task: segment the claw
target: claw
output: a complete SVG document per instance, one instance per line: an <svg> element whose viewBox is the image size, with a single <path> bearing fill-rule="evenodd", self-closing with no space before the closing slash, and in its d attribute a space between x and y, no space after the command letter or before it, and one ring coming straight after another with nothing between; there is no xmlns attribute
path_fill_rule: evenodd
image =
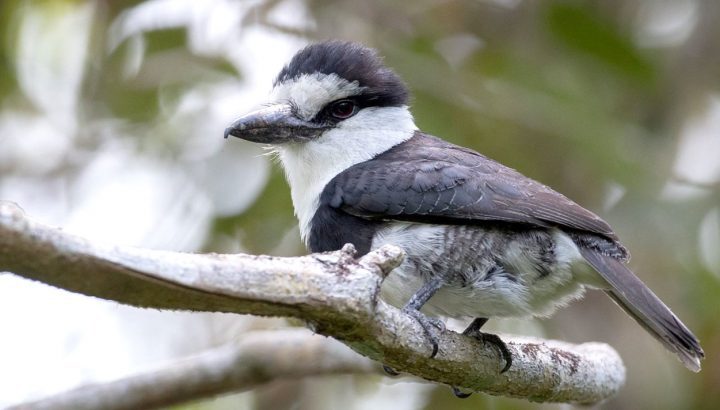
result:
<svg viewBox="0 0 720 410"><path fill-rule="evenodd" d="M461 390L457 387L456 386L452 386L452 390L454 395L458 398L463 399L470 397L472 394L472 392L465 392Z"/></svg>
<svg viewBox="0 0 720 410"><path fill-rule="evenodd" d="M486 333L480 332L479 330L475 330L471 332L465 332L464 334L468 336L472 337L484 343L490 343L496 346L500 352L502 357L506 363L502 370L500 372L501 374L507 371L511 367L512 363L512 356L506 344L496 334Z"/></svg>
<svg viewBox="0 0 720 410"><path fill-rule="evenodd" d="M480 318L474 321L463 333L464 335L472 337L484 343L492 343L500 350L501 356L505 359L506 363L502 370L500 372L501 374L505 372L511 367L512 361L512 356L507 346L496 334L484 333L479 330L480 328L488 319ZM455 396L463 399L469 397L473 392L465 392L454 386L453 385L452 390Z"/></svg>
<svg viewBox="0 0 720 410"><path fill-rule="evenodd" d="M386 374L393 377L400 375L398 374L401 374L391 367L384 364L382 366Z"/></svg>
<svg viewBox="0 0 720 410"><path fill-rule="evenodd" d="M502 370L500 372L501 374L507 371L511 367L512 363L512 356L506 344L495 334L483 333L483 342L489 342L495 345L499 349L502 356L506 363Z"/></svg>
<svg viewBox="0 0 720 410"><path fill-rule="evenodd" d="M435 328L441 332L445 330L445 326L443 322L438 319L428 317L421 312L410 308L403 308L402 311L415 319L422 327L426 336L430 341L432 345L432 350L430 358L434 358L437 354L439 350L438 338L435 331L430 329Z"/></svg>

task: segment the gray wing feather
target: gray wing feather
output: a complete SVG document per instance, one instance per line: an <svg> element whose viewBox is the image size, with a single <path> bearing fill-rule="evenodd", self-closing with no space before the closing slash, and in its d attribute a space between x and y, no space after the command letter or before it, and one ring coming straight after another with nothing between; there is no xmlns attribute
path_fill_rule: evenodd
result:
<svg viewBox="0 0 720 410"><path fill-rule="evenodd" d="M596 215L546 186L535 181L476 152L457 146L419 132L415 137L369 161L358 164L336 176L328 185L321 198L334 207L356 216L367 218L379 218L413 220L435 220L448 222L497 221L528 224L545 227L556 226L600 235L614 241L618 239L608 224Z"/></svg>

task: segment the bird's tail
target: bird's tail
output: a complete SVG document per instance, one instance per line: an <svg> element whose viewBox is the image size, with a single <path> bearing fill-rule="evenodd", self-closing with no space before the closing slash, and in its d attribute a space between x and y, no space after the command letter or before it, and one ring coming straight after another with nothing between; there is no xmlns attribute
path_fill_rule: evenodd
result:
<svg viewBox="0 0 720 410"><path fill-rule="evenodd" d="M655 294L621 261L611 256L607 256L591 249L580 247L581 254L594 269L610 284L611 289L605 290L613 300L671 352L675 353L681 362L690 370L697 372L701 369L700 360L704 357L704 353L697 338L691 332Z"/></svg>

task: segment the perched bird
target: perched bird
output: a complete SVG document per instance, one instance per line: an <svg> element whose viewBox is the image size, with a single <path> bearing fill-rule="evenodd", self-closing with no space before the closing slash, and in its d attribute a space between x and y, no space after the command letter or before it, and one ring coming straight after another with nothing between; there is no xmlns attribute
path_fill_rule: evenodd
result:
<svg viewBox="0 0 720 410"><path fill-rule="evenodd" d="M397 74L385 66L375 50L353 42L329 41L306 46L281 70L274 83L274 101L261 110L243 116L225 130L225 135L273 146L285 170L303 240L312 252L339 250L346 243L353 244L361 255L385 244L396 244L406 251L405 261L384 281L381 296L414 317L421 324L433 346L433 357L437 353L436 330L443 325L434 317L476 318L464 333L497 345L506 360L505 371L513 360L503 342L495 335L479 332L482 325L491 317L547 316L557 308L581 296L585 287L602 289L656 339L677 356L688 369L697 372L704 354L698 340L658 297L624 265L630 255L607 222L552 189L478 153L427 134L417 129L408 106L409 91Z"/></svg>

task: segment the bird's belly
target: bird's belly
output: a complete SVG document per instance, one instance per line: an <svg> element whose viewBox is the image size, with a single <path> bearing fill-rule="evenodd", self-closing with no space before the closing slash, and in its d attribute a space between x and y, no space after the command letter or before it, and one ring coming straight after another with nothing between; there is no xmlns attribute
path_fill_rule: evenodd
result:
<svg viewBox="0 0 720 410"><path fill-rule="evenodd" d="M574 277L569 262L558 257L552 231L514 232L483 228L478 226L451 226L402 223L390 226L379 231L372 243L373 249L389 243L403 247L406 253L404 263L390 274L383 284L381 297L389 303L398 307L403 306L421 286L434 276L442 276L445 285L424 305L422 311L430 315L454 317L502 317L547 316L557 308L580 296L584 288Z"/></svg>

